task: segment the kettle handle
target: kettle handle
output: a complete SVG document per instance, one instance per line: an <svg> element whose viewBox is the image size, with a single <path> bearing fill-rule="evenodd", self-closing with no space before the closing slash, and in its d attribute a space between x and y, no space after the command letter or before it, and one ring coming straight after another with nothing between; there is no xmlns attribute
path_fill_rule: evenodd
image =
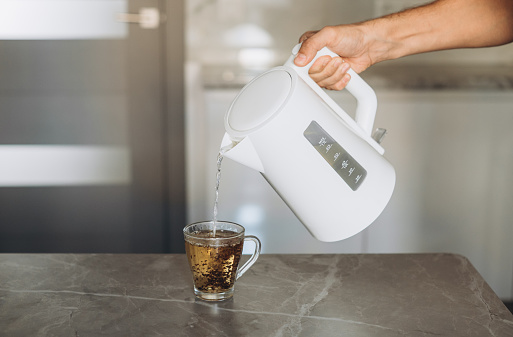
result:
<svg viewBox="0 0 513 337"><path fill-rule="evenodd" d="M354 122L363 130L365 135L371 136L377 108L377 99L374 91L358 74L351 69L347 72L352 77L345 88L356 98L357 104L356 112L354 121L329 97L324 90L315 83L308 74L308 71L317 58L326 55L333 57L340 57L326 47L320 50L311 62L307 65L303 67L299 67L294 64L294 60L302 44L298 44L292 49L292 54L284 65L293 68L296 72L344 121L353 126Z"/></svg>

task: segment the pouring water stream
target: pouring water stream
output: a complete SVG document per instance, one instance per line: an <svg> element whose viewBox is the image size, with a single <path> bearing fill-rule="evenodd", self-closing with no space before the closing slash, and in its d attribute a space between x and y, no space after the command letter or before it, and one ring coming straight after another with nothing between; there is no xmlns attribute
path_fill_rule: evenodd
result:
<svg viewBox="0 0 513 337"><path fill-rule="evenodd" d="M216 175L215 196L215 200L213 210L213 237L217 236L216 235L216 227L218 211L219 193L219 188L221 176L221 166L223 158L224 153L225 153L231 149L236 145L236 143L232 143L230 144L225 146L221 148L218 154L217 159L217 171Z"/></svg>

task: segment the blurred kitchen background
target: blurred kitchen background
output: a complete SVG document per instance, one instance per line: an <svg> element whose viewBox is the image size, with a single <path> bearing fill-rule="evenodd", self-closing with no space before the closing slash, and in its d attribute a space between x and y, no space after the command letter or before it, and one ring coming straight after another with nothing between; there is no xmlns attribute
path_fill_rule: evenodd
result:
<svg viewBox="0 0 513 337"><path fill-rule="evenodd" d="M284 63L301 34L327 25L356 22L426 2L415 0L185 0L0 0L0 252L75 252L152 253L183 252L182 231L184 224L212 218L217 154L224 131L223 116L235 96L246 82L265 70ZM218 218L238 222L263 241L263 253L403 253L444 252L466 255L502 300L509 301L513 299L513 92L513 44L496 48L437 52L381 63L361 74L375 90L379 101L375 127L386 128L389 132L382 144L397 173L396 190L386 210L370 227L354 237L337 243L323 243L313 239L259 173L228 160L223 161ZM345 92L329 93L348 112L354 111L354 100Z"/></svg>

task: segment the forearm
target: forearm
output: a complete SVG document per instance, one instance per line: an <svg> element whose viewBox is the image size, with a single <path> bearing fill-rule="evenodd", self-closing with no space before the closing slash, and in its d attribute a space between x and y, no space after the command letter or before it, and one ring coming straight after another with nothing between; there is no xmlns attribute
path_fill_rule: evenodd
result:
<svg viewBox="0 0 513 337"><path fill-rule="evenodd" d="M446 49L484 47L500 45L513 41L513 0L439 0L430 4L362 23L358 25L364 32L367 48L373 63L419 53Z"/></svg>
<svg viewBox="0 0 513 337"><path fill-rule="evenodd" d="M341 57L329 60L321 57L309 68L309 75L322 87L341 91L349 81L349 77L341 64L340 59L358 73L381 61L395 59L409 55L440 50L460 48L473 48L495 46L513 42L513 0L438 0L430 4L383 17L355 24L346 24L335 26L327 26L319 31L305 32L300 39L302 45L294 61L297 66L305 66L312 60L318 51L325 47L329 48Z"/></svg>

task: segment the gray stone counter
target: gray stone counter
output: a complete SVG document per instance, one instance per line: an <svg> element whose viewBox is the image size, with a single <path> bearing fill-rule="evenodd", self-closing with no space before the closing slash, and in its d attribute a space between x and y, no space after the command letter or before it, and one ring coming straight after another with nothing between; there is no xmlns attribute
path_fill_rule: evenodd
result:
<svg viewBox="0 0 513 337"><path fill-rule="evenodd" d="M0 336L304 336L513 336L513 316L465 257L448 254L344 255L262 255L255 265L237 282L234 298L217 304L197 300L193 297L191 278L185 255L25 254L0 254Z"/></svg>

